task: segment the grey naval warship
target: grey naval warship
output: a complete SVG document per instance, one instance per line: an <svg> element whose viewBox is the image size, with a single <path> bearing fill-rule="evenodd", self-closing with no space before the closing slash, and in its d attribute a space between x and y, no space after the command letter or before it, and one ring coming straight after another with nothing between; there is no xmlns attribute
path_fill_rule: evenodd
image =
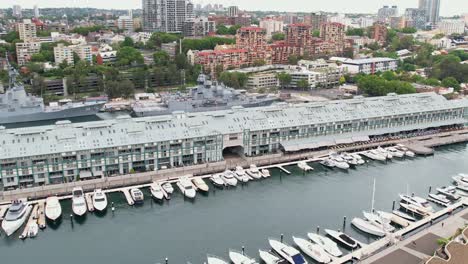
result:
<svg viewBox="0 0 468 264"><path fill-rule="evenodd" d="M21 82L17 81L18 73L8 62L9 72L9 85L4 94L0 94L0 124L5 124L27 122L60 119L76 117L96 115L107 101L107 98L103 97L88 99L83 102L73 102L69 100L63 100L59 102L55 102L45 106L42 98L28 94Z"/></svg>
<svg viewBox="0 0 468 264"><path fill-rule="evenodd" d="M175 93L161 94L160 101L137 101L132 106L132 115L139 117L165 115L178 111L191 112L201 112L230 109L235 106L240 106L248 108L253 107L267 106L278 100L276 96L262 95L248 95L242 90L237 90L210 80L208 76L201 74L198 78L196 87L192 88L186 93Z"/></svg>

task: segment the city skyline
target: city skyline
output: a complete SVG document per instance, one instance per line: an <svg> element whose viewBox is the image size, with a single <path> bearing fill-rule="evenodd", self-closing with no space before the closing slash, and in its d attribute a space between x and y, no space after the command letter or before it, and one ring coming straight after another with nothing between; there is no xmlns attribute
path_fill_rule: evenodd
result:
<svg viewBox="0 0 468 264"><path fill-rule="evenodd" d="M306 12L321 11L345 13L377 13L377 10L384 5L397 5L400 13L405 11L404 9L418 6L418 1L396 0L388 1L384 0L374 1L370 0L346 1L339 0L319 1L293 0L294 4L290 2L278 2L272 3L266 0L249 1L245 0L240 0L234 1L230 0L202 1L192 1L196 4L201 3L201 4L216 3L226 6L233 5L237 5L242 9L254 11L257 10L269 11ZM91 7L107 9L113 8L117 9L142 8L141 0L126 0L117 2L113 2L111 7L108 1L72 0L19 0L17 1L7 1L0 3L0 8L9 8L16 4L20 5L24 8L32 8L37 4L39 8L44 7ZM463 0L450 0L450 5L442 3L440 12L441 16L448 16L459 15L468 11L468 4Z"/></svg>

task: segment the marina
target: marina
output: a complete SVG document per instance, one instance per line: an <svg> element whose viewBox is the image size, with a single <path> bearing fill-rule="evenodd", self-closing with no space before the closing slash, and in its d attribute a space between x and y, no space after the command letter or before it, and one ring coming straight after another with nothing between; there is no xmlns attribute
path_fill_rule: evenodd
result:
<svg viewBox="0 0 468 264"><path fill-rule="evenodd" d="M293 183L298 181L311 180L314 182L310 187L315 189L320 187L315 185L319 183L322 177L336 177L341 178L344 176L353 182L356 181L360 181L359 177L353 176L358 170L360 175L361 174L370 175L365 177L368 181L367 185L366 190L370 190L372 184L372 178L368 178L376 169L381 171L386 175L379 177L377 184L380 185L381 181L392 180L388 177L394 177L397 175L391 172L388 174L384 172L387 170L392 170L393 167L402 167L399 169L409 170L408 173L412 173L410 167L415 166L419 169L423 166L427 166L427 162L433 162L432 159L437 159L439 155L437 151L434 157L417 157L413 159L399 159L391 162L379 164L380 163L375 161L365 163L368 164L348 171L336 170L326 170L320 167L317 162L307 162L314 168L314 172L306 175L302 175L302 170L293 163L289 165L281 165L291 172L291 175L286 174L279 169L275 169L273 165L270 169L272 173L272 178L264 181L263 185L259 185L254 183L250 183L244 187L238 187L220 192L210 189L209 196L215 195L216 196L215 200L228 196L241 192L243 195L247 195L253 192L252 195L255 195L259 188L263 186L264 191L265 191L279 183L278 179L284 184ZM345 228L339 224L339 219L343 217L336 214L343 214L351 216L360 216L362 209L366 208L369 200L368 195L364 195L363 199L357 198L361 201L358 206L354 205L354 213L350 213L348 210L343 208L339 209L335 212L336 209L324 214L323 207L320 209L322 213L320 219L328 215L326 222L330 222L331 219L335 219L337 223L334 227L319 220L313 222L324 227L330 227L336 230L346 230L346 233L357 239L364 244L369 244L369 246L365 246L367 253L371 249L374 242L372 237L363 236L361 233L354 231L354 228L345 226ZM109 196L109 199L116 204L115 215L113 211L111 217L109 212L103 218L90 215L86 216L86 221L84 222L78 218L73 220L75 223L73 228L80 228L88 229L88 221L96 222L97 227L102 225L98 222L104 220L103 226L108 221L119 221L120 215L121 213L125 213L128 209L122 208L122 202L125 204L126 199L124 195L119 195L118 193L126 189L128 194L128 188L112 189L106 190ZM265 243L260 242L262 237L250 237L247 241L239 237L237 241L228 239L238 244L238 248L245 245L247 250L246 253L255 258L255 248L260 249L265 247ZM271 232L262 238L265 239L270 236L275 235L279 236L280 232L289 232L293 235L302 235L304 238L308 231L310 231L314 229L308 222L308 227L301 230L293 227L292 231L290 226L286 231L284 227L279 226L273 229L269 229ZM379 191L376 195L376 208L386 209L390 212L391 205L391 201L386 201L387 206L382 206L382 201L379 201L380 192L380 189L388 196L385 197L394 197L394 199L398 198L398 193L407 188L406 184L402 184L398 190L394 189L391 194L388 191L381 188L377 188ZM451 176L463 171L465 171L458 167L459 171L454 171L452 175L449 171L444 172L443 175L447 175L442 179L438 179L440 176L426 180L427 184L432 184L429 186L445 186L452 181ZM450 156L441 160L450 161L450 159L456 158L453 153L465 153L462 155L467 155L464 145L456 145L452 147L447 147L442 150L441 157ZM170 208L174 206L179 208L180 202L185 200L183 199L172 199L170 204L164 203L154 208L158 211L162 210L163 211L156 214L163 218L169 217L165 211L170 210ZM197 215L196 211L191 210L193 207L200 208L200 203L204 204L214 197L197 196L193 201L188 203L184 202L185 206L184 210L186 210ZM200 254L212 253L221 256L227 256L224 250L217 250L206 252L197 252L189 250L193 254L190 256L201 256ZM45 239L49 240L52 235L53 238L56 231L51 233L48 229L46 232L40 234L39 240ZM158 256L168 256L173 262L178 256L171 255L160 250L158 245L158 251L160 255L154 257L160 259L163 258ZM67 202L68 196L62 202L64 209L64 217L67 218L67 212L71 209L69 202ZM419 186L415 185L415 189L411 188L411 191L420 194L427 193L427 186L423 189ZM141 189L148 194L149 192L148 188L152 183L134 186ZM140 222L147 217L145 212L149 206L145 204L142 209L142 219L136 221ZM63 228L68 229L70 225L65 225L62 223L57 231L61 230ZM182 194L175 191L174 198L180 198ZM413 184L416 179L409 179L409 185L413 188ZM235 245L237 244L226 243L224 246L225 250L231 245ZM330 196L324 195L322 193L321 197L327 200L331 198ZM331 187L339 182L334 181L327 183L327 185L332 184ZM231 198L225 197L227 203L232 204ZM259 246L252 246L252 241L260 241L253 244L257 244ZM211 210L218 210L222 208L215 209L217 208L207 207ZM164 246L169 253L171 252L169 247ZM296 193L301 195L301 192L296 188ZM336 217L329 218L331 212ZM294 241L284 238L292 244ZM197 257L190 257L192 262ZM242 199L242 204L246 203L245 199ZM241 233L245 234L246 230L240 231ZM140 211L135 211L136 214L140 214ZM174 179L169 181L175 183ZM204 257L200 257L200 259L207 259ZM380 243L380 239L378 241L374 243ZM151 207L155 207L154 206L151 202ZM348 254L344 253L345 258ZM335 207L338 205L334 204L332 205ZM138 232L140 236L143 233ZM211 236L215 234L210 232ZM333 262L337 264L342 262ZM357 195L353 191L353 195ZM219 247L213 246L215 249ZM420 163L425 163L423 164L417 165ZM409 164L413 164L408 167ZM413 174L412 177L416 177ZM280 188L286 188L286 186ZM336 185L335 188L339 188ZM136 210L140 210L137 207ZM232 214L229 214L232 218ZM158 232L162 232L160 229ZM12 242L14 243L14 237ZM21 247L23 246L19 245L17 246Z"/></svg>

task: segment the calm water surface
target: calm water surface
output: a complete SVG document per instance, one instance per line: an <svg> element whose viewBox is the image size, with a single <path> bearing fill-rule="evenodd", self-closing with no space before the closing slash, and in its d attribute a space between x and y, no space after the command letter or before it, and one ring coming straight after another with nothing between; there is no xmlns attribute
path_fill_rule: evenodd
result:
<svg viewBox="0 0 468 264"><path fill-rule="evenodd" d="M452 174L468 171L468 151L465 145L455 145L438 149L434 156L392 161L387 163L371 162L348 172L325 169L314 163L315 171L305 175L294 166L287 167L294 175L285 175L275 170L271 178L224 190L211 187L209 195L198 194L194 202L184 200L179 192L175 193L171 201L160 204L151 201L148 190L144 190L146 195L145 205L138 207L129 207L121 193L110 194L109 200L115 202L117 211L113 214L109 211L106 215L88 214L85 219L70 221L71 206L70 201L62 202L64 214L62 221L58 226L49 226L34 239L20 240L16 238L6 238L3 233L0 237L0 255L3 263L64 263L71 264L94 263L163 263L166 256L171 264L204 263L207 252L227 258L228 248L240 249L243 244L248 255L258 258L258 248L268 248L267 237L278 237L284 232L285 242L292 243L291 235L306 237L306 231L315 231L316 227L342 229L343 216L347 216L346 232L366 243L373 241L348 225L354 216L362 216L362 210L370 209L373 178L376 178L376 209L389 211L399 192L405 192L408 185L411 191L425 197L430 186L434 187L450 184Z"/></svg>

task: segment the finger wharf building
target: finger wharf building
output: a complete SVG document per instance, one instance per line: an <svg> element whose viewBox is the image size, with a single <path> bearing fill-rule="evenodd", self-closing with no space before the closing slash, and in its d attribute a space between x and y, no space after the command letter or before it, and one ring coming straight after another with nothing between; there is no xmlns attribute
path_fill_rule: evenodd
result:
<svg viewBox="0 0 468 264"><path fill-rule="evenodd" d="M113 120L81 123L72 123L68 121L59 121L54 125L13 129L0 128L0 165L1 189L8 189L60 183L126 174L133 172L150 171L182 166L222 161L226 153L235 153L247 156L254 156L282 152L286 153L324 148L338 144L368 141L371 137L405 133L437 128L460 127L466 124L468 117L468 100L447 100L443 97L434 93L407 95L390 95L382 97L366 98L290 105L283 103L267 107L251 108L234 107L230 110L196 113L174 112L172 115L140 118L121 117Z"/></svg>

